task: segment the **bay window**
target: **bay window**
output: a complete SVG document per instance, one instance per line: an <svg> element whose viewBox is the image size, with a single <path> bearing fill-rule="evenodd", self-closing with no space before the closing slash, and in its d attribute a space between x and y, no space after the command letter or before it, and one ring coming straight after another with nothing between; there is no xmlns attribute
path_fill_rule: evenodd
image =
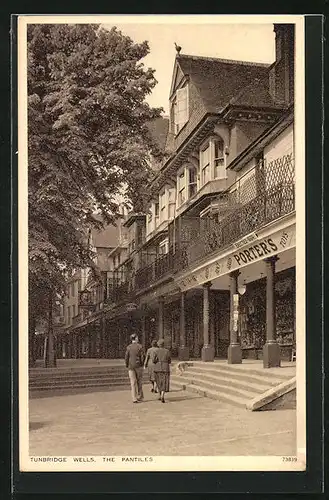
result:
<svg viewBox="0 0 329 500"><path fill-rule="evenodd" d="M226 173L224 155L224 148L223 141L220 139L214 141L214 177L217 178L224 178L226 177Z"/></svg>
<svg viewBox="0 0 329 500"><path fill-rule="evenodd" d="M203 185L207 183L211 178L210 165L210 146L208 143L208 145L205 149L201 150L200 155L201 176L201 181Z"/></svg>
<svg viewBox="0 0 329 500"><path fill-rule="evenodd" d="M195 195L197 191L197 169L194 167L189 167L188 172L188 196L189 198Z"/></svg>
<svg viewBox="0 0 329 500"><path fill-rule="evenodd" d="M178 179L178 205L180 205L184 203L186 199L186 194L185 175L185 170L179 174Z"/></svg>

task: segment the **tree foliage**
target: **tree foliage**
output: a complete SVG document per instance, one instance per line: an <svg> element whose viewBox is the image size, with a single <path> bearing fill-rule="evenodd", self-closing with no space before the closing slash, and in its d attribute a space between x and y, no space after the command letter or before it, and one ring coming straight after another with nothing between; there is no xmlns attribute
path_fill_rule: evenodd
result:
<svg viewBox="0 0 329 500"><path fill-rule="evenodd" d="M148 42L136 43L115 28L109 31L94 25L28 25L28 140L29 258L30 288L36 290L43 287L59 289L65 273L71 269L94 265L86 237L88 228L101 228L100 217L94 218L96 209L104 223L113 223L117 212L117 196L123 183L127 185L127 194L135 210L140 211L144 208L141 190L149 177L148 156L150 151L155 155L159 154L148 132L147 123L160 114L160 109L151 108L144 100L156 84L154 70L145 68L141 61L149 52Z"/></svg>

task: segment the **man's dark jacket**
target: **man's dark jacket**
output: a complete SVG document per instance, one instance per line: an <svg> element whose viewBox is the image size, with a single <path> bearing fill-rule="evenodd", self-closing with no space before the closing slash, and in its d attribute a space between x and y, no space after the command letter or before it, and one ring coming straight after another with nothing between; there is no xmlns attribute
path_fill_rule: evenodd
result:
<svg viewBox="0 0 329 500"><path fill-rule="evenodd" d="M136 342L137 343L132 343L127 347L125 355L125 361L126 367L130 370L132 370L138 368L143 367L145 357L142 345Z"/></svg>

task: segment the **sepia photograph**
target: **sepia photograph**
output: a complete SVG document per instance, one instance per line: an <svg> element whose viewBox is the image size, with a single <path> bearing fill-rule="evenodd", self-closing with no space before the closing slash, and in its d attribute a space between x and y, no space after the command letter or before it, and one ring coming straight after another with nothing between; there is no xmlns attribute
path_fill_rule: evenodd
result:
<svg viewBox="0 0 329 500"><path fill-rule="evenodd" d="M305 325L305 223L304 18L300 15L202 15L83 15L77 16L19 15L18 24L19 391L19 467L21 471L305 471L306 465Z"/></svg>

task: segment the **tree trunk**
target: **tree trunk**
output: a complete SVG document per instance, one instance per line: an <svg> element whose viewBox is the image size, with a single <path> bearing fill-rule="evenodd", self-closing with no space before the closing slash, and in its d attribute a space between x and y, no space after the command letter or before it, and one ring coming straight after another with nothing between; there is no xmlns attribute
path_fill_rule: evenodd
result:
<svg viewBox="0 0 329 500"><path fill-rule="evenodd" d="M34 317L33 317L29 319L29 340L28 344L29 358L29 367L31 368L35 366L36 356L36 344L35 333L36 321Z"/></svg>
<svg viewBox="0 0 329 500"><path fill-rule="evenodd" d="M48 321L48 340L47 344L46 363L46 367L56 367L56 359L54 342L53 327L53 294L52 289L49 293L49 298Z"/></svg>

